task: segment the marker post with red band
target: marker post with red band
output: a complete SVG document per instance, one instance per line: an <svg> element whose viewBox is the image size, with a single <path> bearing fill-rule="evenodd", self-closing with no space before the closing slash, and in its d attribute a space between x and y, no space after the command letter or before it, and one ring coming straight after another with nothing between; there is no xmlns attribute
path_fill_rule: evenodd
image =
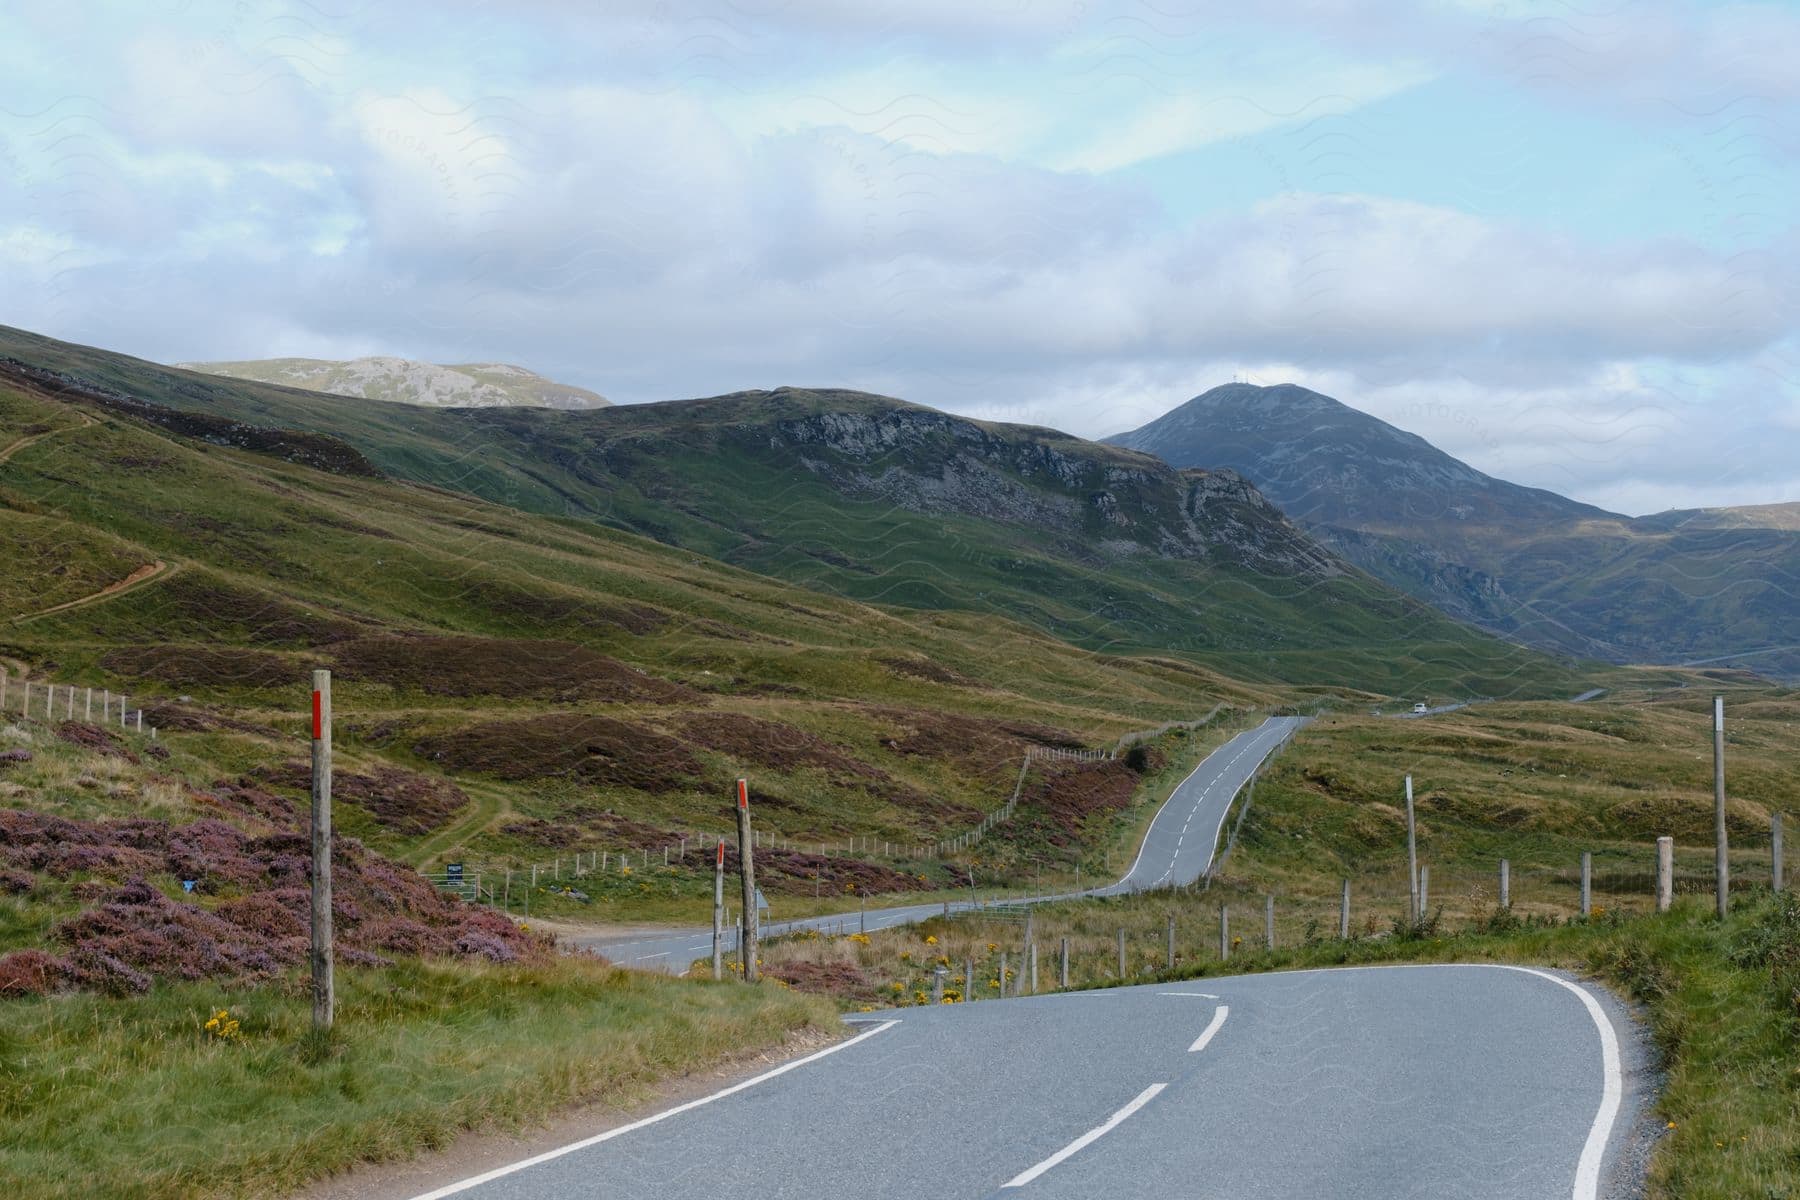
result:
<svg viewBox="0 0 1800 1200"><path fill-rule="evenodd" d="M712 947L712 964L713 978L717 981L723 978L724 873L725 853L725 841L721 837L717 843L715 869L715 900L713 914Z"/></svg>
<svg viewBox="0 0 1800 1200"><path fill-rule="evenodd" d="M737 816L743 899L743 935L740 953L745 981L754 983L758 981L758 912L754 874L752 832L748 796L747 780L740 778L737 782Z"/></svg>
<svg viewBox="0 0 1800 1200"><path fill-rule="evenodd" d="M312 1017L314 1030L328 1030L333 1024L335 1007L333 953L331 861L331 716L330 671L314 670L312 678L312 783L310 824L312 857L311 934Z"/></svg>

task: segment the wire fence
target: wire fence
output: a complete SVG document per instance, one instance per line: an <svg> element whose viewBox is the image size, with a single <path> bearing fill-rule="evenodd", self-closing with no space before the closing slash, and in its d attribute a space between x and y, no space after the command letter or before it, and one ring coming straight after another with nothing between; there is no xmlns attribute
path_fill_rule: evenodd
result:
<svg viewBox="0 0 1800 1200"><path fill-rule="evenodd" d="M1264 951L1339 940L1378 940L1477 928L1502 929L1521 924L1627 920L1657 911L1659 877L1655 848L1607 847L1561 866L1516 870L1496 859L1488 868L1421 864L1419 914L1415 917L1406 868L1370 872L1304 890L1275 893L1258 890L1250 880L1231 878L1094 902L965 907L915 932L933 937L929 959L878 944L858 951L864 966L897 978L896 1003L941 985L931 974L942 965L956 999L977 1000L1114 981L1127 982L1203 965L1214 967ZM1733 895L1790 884L1770 846L1750 846L1731 851L1728 882ZM1717 878L1710 847L1677 851L1667 880L1671 900L1715 896Z"/></svg>
<svg viewBox="0 0 1800 1200"><path fill-rule="evenodd" d="M5 668L0 668L0 714L15 710L24 718L38 717L48 721L81 721L143 734L154 741L159 736L155 725L146 726L143 708L131 709L126 693L115 694L108 688L99 689L25 677L13 680ZM96 701L99 710L97 723L95 719Z"/></svg>

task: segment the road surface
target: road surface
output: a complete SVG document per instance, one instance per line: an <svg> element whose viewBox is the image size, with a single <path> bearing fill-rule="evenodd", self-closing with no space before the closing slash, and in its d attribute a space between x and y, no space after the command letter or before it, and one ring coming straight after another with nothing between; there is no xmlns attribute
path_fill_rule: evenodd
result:
<svg viewBox="0 0 1800 1200"><path fill-rule="evenodd" d="M1147 888L1191 883L1200 878L1211 864L1225 816L1233 798L1265 758L1307 720L1301 717L1271 717L1254 729L1239 734L1211 753L1175 790L1155 818L1136 861L1122 880L1107 886L1042 899L1068 899L1080 895L1114 895ZM624 938L569 936L560 939L568 945L591 949L624 966L680 972L711 951L711 928L690 928ZM942 902L871 909L859 919L868 931L913 923L943 912ZM762 929L768 938L807 929L858 929L859 915L853 914L771 923Z"/></svg>
<svg viewBox="0 0 1800 1200"><path fill-rule="evenodd" d="M1119 882L1086 894L1115 895L1159 887L1192 883L1202 877L1211 865L1232 800L1267 756L1306 722L1302 717L1271 717L1255 729L1241 733L1211 754L1179 785L1153 821L1135 863Z"/></svg>
<svg viewBox="0 0 1800 1200"><path fill-rule="evenodd" d="M1292 972L874 1013L850 1041L674 1109L426 1193L415 1200L532 1200L654 1194L660 1200L712 1200L717 1197L993 1200L1104 1200L1158 1196L1186 1200L1364 1200L1407 1196L1447 1200L1595 1200L1627 1194L1642 1164L1637 1141L1649 1077L1630 1021L1610 995L1549 972L1475 964Z"/></svg>

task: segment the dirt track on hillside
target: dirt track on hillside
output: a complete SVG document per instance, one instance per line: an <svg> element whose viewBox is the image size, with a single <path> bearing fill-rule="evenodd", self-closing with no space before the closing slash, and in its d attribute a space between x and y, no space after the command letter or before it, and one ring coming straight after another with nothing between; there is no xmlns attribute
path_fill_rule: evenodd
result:
<svg viewBox="0 0 1800 1200"><path fill-rule="evenodd" d="M168 565L162 559L137 568L124 578L88 595L12 619L16 624L104 600L170 572Z"/></svg>

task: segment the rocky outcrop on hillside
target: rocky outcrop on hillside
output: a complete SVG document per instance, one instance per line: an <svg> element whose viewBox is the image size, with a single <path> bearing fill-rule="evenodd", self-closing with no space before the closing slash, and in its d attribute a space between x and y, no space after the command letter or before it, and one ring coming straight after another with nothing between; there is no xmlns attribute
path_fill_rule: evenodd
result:
<svg viewBox="0 0 1800 1200"><path fill-rule="evenodd" d="M1146 554L1227 563L1262 573L1316 577L1342 573L1343 565L1297 529L1245 479L1231 471L1176 471L1147 455L1113 450L1047 430L992 426L932 410L898 404L882 410L821 412L764 426L769 451L792 453L802 466L849 495L879 499L914 512L977 517L1040 530L1069 546L1111 556Z"/></svg>

